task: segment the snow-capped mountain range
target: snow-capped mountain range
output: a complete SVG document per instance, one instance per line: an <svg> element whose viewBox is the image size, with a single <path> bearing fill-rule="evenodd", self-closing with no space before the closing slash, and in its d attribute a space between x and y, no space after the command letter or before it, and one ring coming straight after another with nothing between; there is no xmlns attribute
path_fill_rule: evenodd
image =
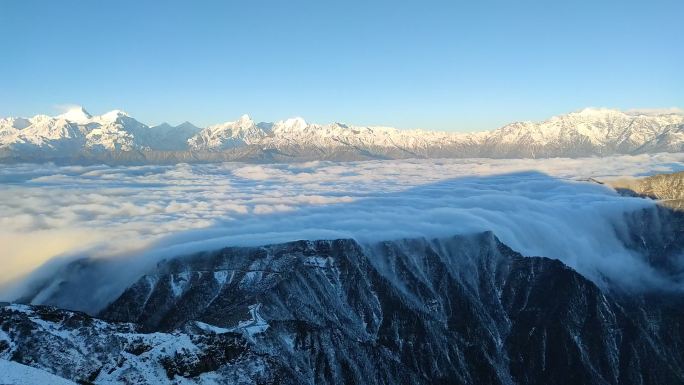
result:
<svg viewBox="0 0 684 385"><path fill-rule="evenodd" d="M237 120L200 128L186 122L175 127L165 123L157 126L148 126L118 109L95 117L79 106L57 116L38 115L30 118L0 118L0 161L61 161L68 162L91 161L169 163L185 161L216 161L229 160L252 161L345 160L401 158L488 157L500 158L571 157L599 155L662 152L678 152L684 150L684 114L678 112L650 113L591 108L551 118L542 122L516 122L492 131L463 133L416 130L401 130L389 127L348 125L339 123L323 124L308 123L303 118L293 118L272 123L256 122L246 114Z"/></svg>

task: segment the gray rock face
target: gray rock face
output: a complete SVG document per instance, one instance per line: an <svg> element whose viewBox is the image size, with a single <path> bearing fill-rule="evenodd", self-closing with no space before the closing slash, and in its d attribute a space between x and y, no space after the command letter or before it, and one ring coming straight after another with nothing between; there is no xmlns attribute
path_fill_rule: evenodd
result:
<svg viewBox="0 0 684 385"><path fill-rule="evenodd" d="M603 290L557 260L540 257L523 257L503 244L490 232L434 240L414 239L361 245L352 240L304 241L254 248L231 248L164 261L98 314L98 318L51 308L8 305L0 309L0 357L39 367L70 379L95 382L149 383L144 379L157 378L161 382L335 384L350 383L381 384L684 384L684 358L680 352L684 339L683 296L675 291L630 295L617 291ZM668 244L674 254L680 243L674 241Z"/></svg>

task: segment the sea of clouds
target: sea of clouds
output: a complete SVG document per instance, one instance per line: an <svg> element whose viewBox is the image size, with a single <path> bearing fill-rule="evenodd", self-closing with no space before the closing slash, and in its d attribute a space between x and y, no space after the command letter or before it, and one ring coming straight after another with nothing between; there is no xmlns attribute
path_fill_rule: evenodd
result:
<svg viewBox="0 0 684 385"><path fill-rule="evenodd" d="M624 213L654 204L648 200L620 197L609 187L585 180L589 178L607 179L684 170L683 153L577 159L509 160L476 159L371 161L347 163L321 162L269 165L232 163L193 165L117 167L111 166L4 165L0 170L0 262L0 283L16 281L50 259L82 256L109 258L125 255L149 261L200 251L236 245L257 245L303 239L354 238L362 242L423 236L434 237L491 230L506 244L525 255L541 255L560 259L592 279L602 275L640 277L637 281L658 280L638 258L624 249L615 235L615 225ZM130 280L144 273L132 269ZM15 291L0 292L0 297L14 295Z"/></svg>

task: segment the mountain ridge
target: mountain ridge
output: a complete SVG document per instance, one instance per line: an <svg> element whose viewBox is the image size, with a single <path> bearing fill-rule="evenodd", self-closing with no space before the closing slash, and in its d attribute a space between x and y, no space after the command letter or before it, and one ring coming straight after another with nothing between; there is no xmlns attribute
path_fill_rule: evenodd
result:
<svg viewBox="0 0 684 385"><path fill-rule="evenodd" d="M350 160L416 158L463 158L467 157L512 158L576 157L684 151L684 114L678 112L642 113L601 108L591 108L552 117L542 122L515 122L494 130L468 133L418 130L400 130L392 127L347 125L342 123L319 124L306 122L302 117L292 118L271 123L254 121L248 114L238 119L201 128L186 122L174 127L166 123L150 127L120 110L114 110L94 117L80 106L57 116L37 115L30 118L0 118L0 162L59 161L66 162L161 163L229 161L280 162L318 160Z"/></svg>

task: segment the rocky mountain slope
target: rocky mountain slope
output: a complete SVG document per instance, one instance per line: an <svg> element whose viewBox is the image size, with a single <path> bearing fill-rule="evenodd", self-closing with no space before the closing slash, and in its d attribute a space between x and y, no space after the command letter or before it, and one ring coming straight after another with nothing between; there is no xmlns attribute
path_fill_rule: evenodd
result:
<svg viewBox="0 0 684 385"><path fill-rule="evenodd" d="M660 174L642 178L622 179L609 181L609 184L617 190L629 195L633 194L658 200L662 204L674 209L680 210L684 210L684 172L678 172L669 174Z"/></svg>
<svg viewBox="0 0 684 385"><path fill-rule="evenodd" d="M81 383L332 384L684 384L684 357L679 353L684 345L684 297L678 289L628 293L609 286L601 288L555 259L522 256L500 242L491 232L436 239L410 239L363 244L351 240L301 241L269 246L231 248L162 261L96 316L49 307L8 304L0 309L0 358L17 361ZM679 213L667 211L668 218L659 215L660 228L654 230L653 213L642 212L625 219L644 224L623 235L625 244L672 277L680 276L682 264L672 263L684 250L684 241L676 235L684 226ZM50 290L54 297L42 293L41 303L58 302L60 290L69 290L67 281ZM88 262L74 263L74 274L88 270Z"/></svg>
<svg viewBox="0 0 684 385"><path fill-rule="evenodd" d="M390 159L397 158L482 157L506 158L573 157L596 155L678 152L684 150L684 115L677 113L649 114L590 108L538 122L516 122L490 132L470 133L451 133L349 125L338 123L324 125L308 123L299 117L272 123L257 123L246 115L237 120L200 129L187 122L175 127L166 124L150 127L118 110L94 117L80 107L54 117L40 115L29 118L0 118L0 160L7 162L32 161L143 163L203 162L232 160L264 162L277 161Z"/></svg>

